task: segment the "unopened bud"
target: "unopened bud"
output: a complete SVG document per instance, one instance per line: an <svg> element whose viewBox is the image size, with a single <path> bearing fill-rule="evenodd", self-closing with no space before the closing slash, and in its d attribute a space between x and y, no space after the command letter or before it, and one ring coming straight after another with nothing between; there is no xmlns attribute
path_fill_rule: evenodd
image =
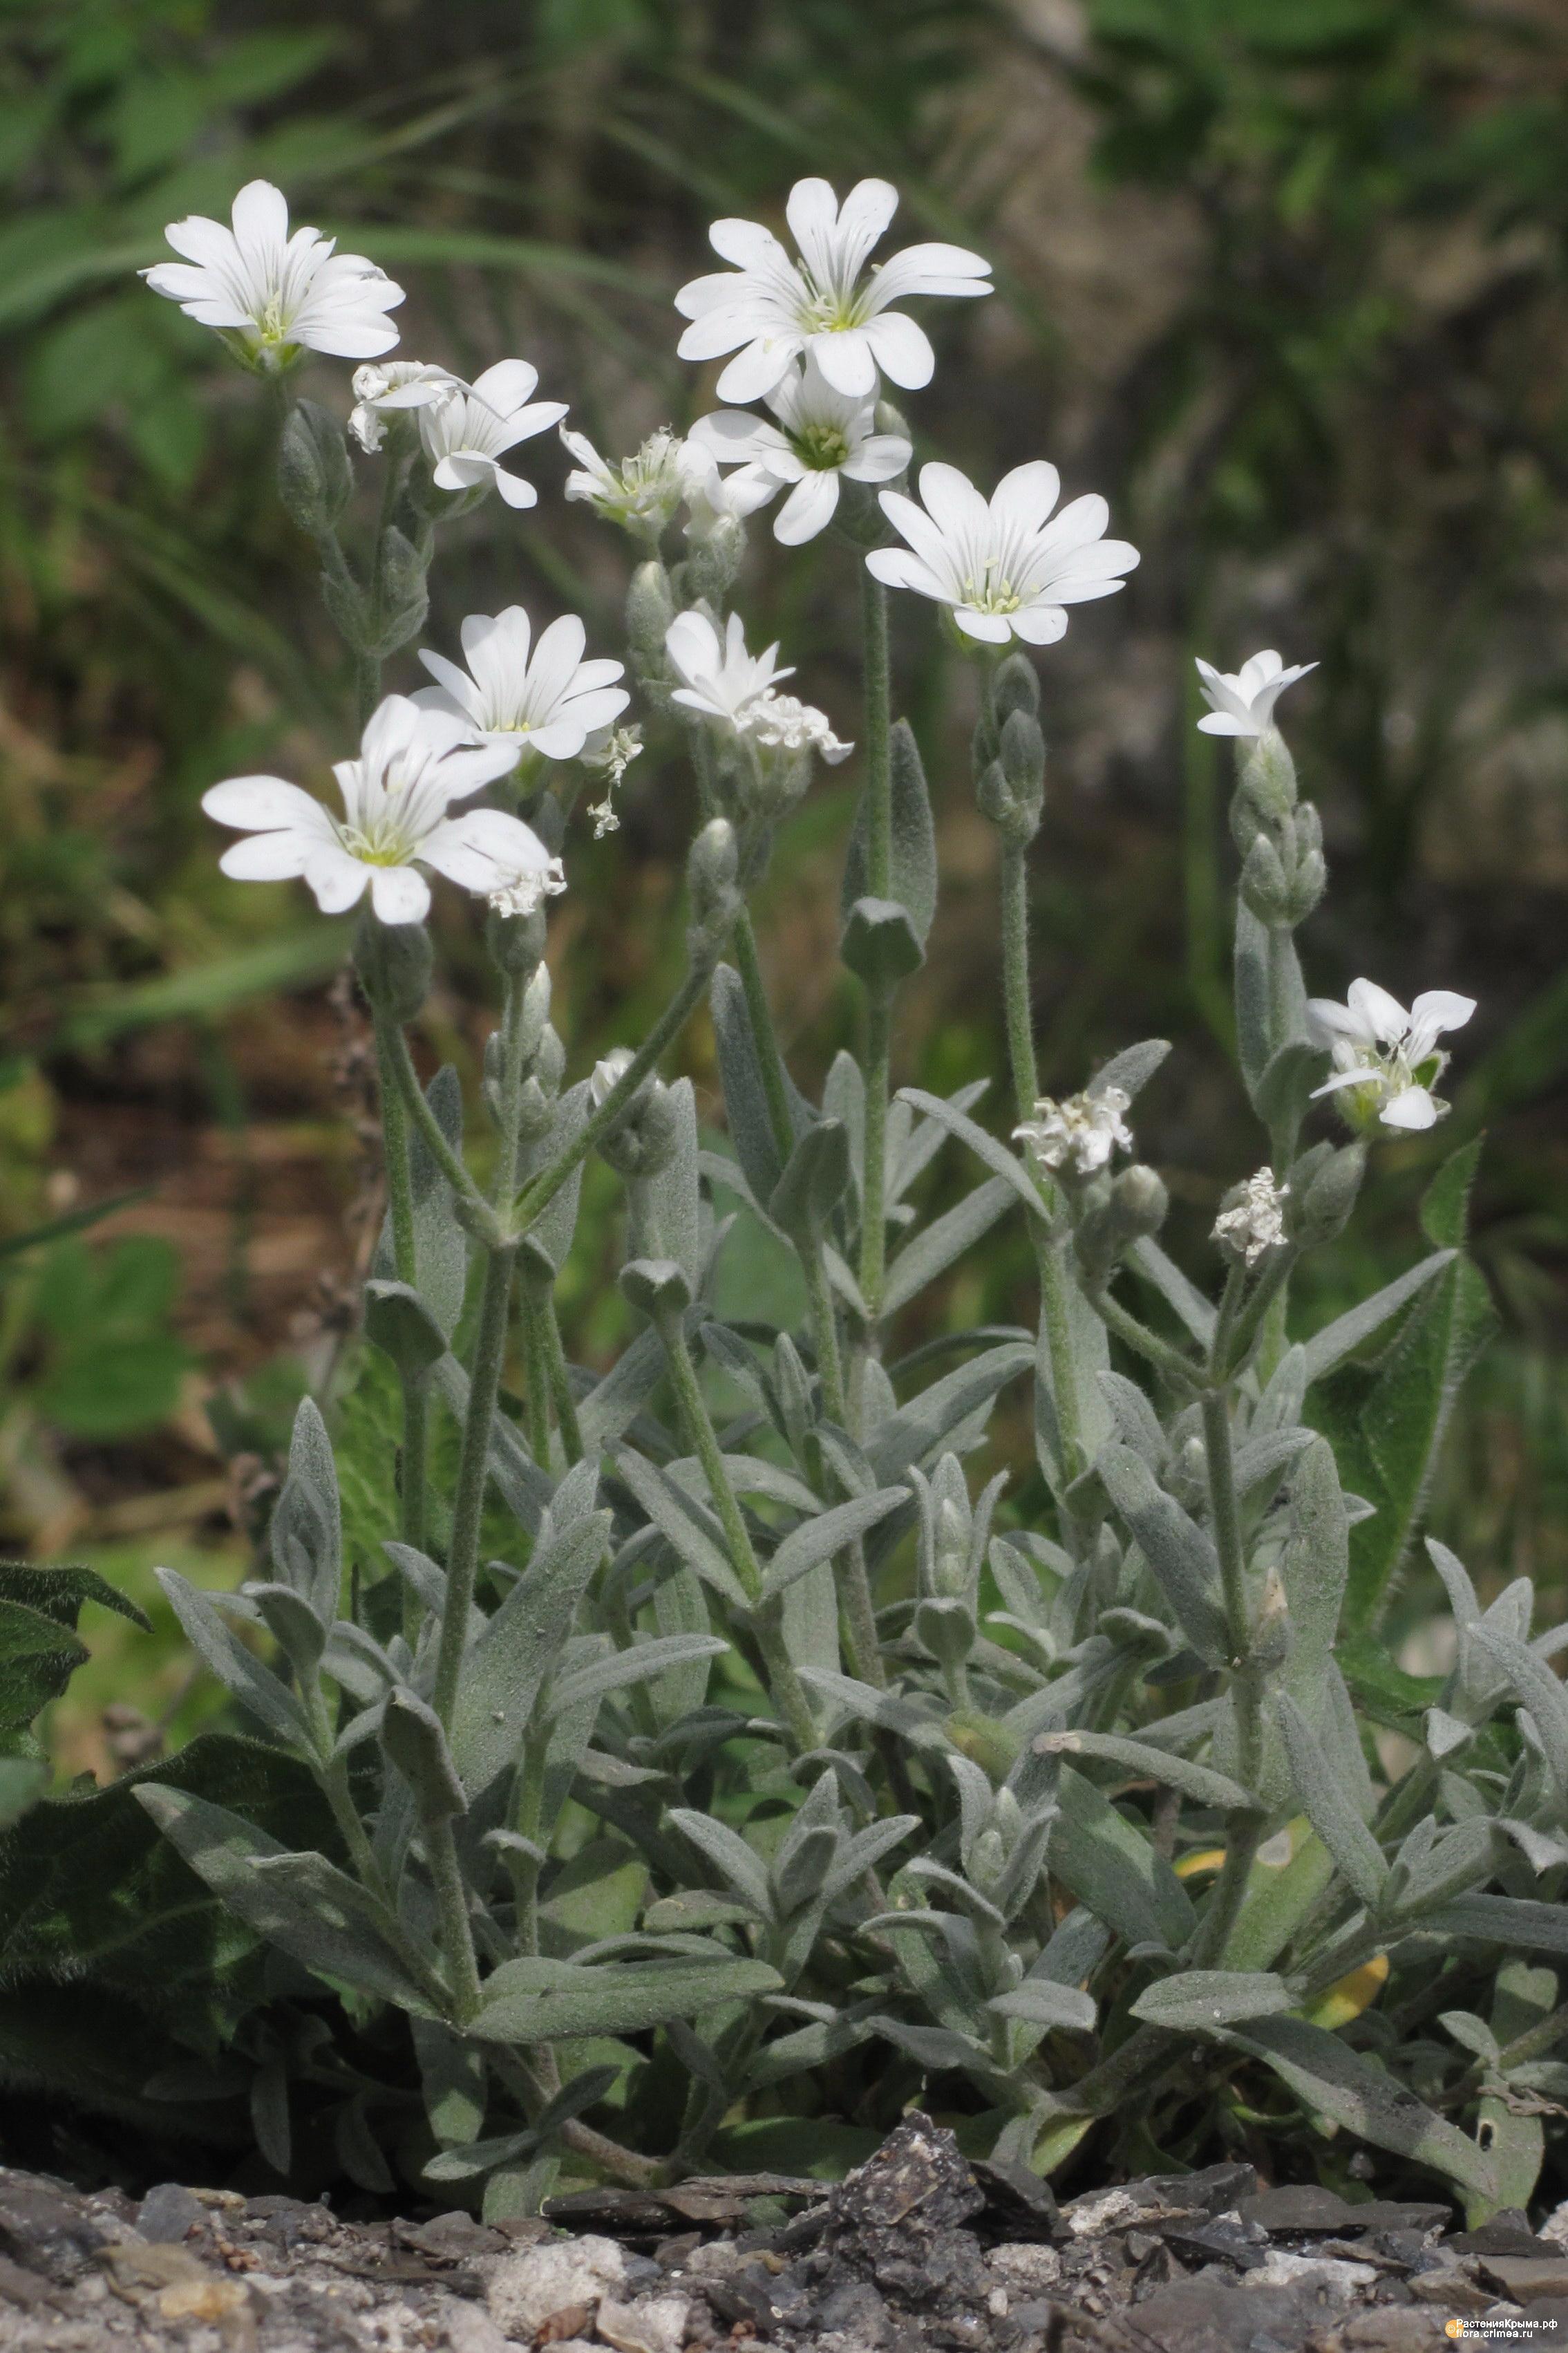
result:
<svg viewBox="0 0 1568 2353"><path fill-rule="evenodd" d="M1354 1208L1366 1167L1366 1145L1359 1139L1338 1149L1321 1145L1303 1155L1290 1174L1291 1205L1287 1218L1291 1238L1304 1247L1332 1240L1344 1229Z"/></svg>
<svg viewBox="0 0 1568 2353"><path fill-rule="evenodd" d="M1289 816L1297 803L1297 785L1294 761L1279 729L1269 725L1259 736L1249 739L1241 767L1242 787L1269 817L1281 819Z"/></svg>
<svg viewBox="0 0 1568 2353"><path fill-rule="evenodd" d="M290 412L279 446L278 485L280 501L292 522L310 537L322 538L331 532L353 491L353 475L343 427L334 415L316 403L300 399Z"/></svg>
<svg viewBox="0 0 1568 2353"><path fill-rule="evenodd" d="M1155 1171L1144 1164L1133 1164L1116 1176L1111 1187L1111 1209L1124 1247L1159 1232L1168 1210L1168 1191Z"/></svg>
<svg viewBox="0 0 1568 2353"><path fill-rule="evenodd" d="M486 921L486 943L492 960L503 974L515 978L527 978L542 965L546 941L546 923L542 902L529 914L507 915L493 908Z"/></svg>
<svg viewBox="0 0 1568 2353"><path fill-rule="evenodd" d="M433 965L433 949L424 925L416 923L385 925L367 907L360 921L354 945L354 960L366 997L376 1009L400 1025L414 1019L427 996Z"/></svg>
<svg viewBox="0 0 1568 2353"><path fill-rule="evenodd" d="M739 883L739 850L734 828L724 818L713 818L697 834L688 860L689 913L687 939L689 955L694 966L706 969L718 960L743 906Z"/></svg>
<svg viewBox="0 0 1568 2353"><path fill-rule="evenodd" d="M1241 897L1251 913L1265 926L1272 928L1287 924L1290 919L1291 894L1281 857L1273 840L1266 833L1256 833L1247 849L1239 886Z"/></svg>
<svg viewBox="0 0 1568 2353"><path fill-rule="evenodd" d="M1004 730L1007 720L1015 712L1036 720L1039 705L1039 680L1034 665L1023 653L1014 652L999 664L992 682L991 702L997 727Z"/></svg>
<svg viewBox="0 0 1568 2353"><path fill-rule="evenodd" d="M666 669L665 639L668 627L676 613L668 575L662 563L651 559L637 566L628 590L626 610L627 636L637 670L645 676L662 677Z"/></svg>

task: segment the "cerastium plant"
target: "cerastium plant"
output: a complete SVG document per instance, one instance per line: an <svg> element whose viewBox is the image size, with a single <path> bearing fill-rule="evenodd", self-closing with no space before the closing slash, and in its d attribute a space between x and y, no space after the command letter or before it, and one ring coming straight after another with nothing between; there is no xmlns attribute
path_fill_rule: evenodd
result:
<svg viewBox="0 0 1568 2353"><path fill-rule="evenodd" d="M1215 1299L1161 1250L1165 1193L1131 1124L1166 1046L1133 1044L1059 1102L1040 1097L1032 1033L1027 873L1046 793L1037 649L1136 564L1093 494L1058 509L1055 469L1020 466L986 499L949 465L924 465L909 496L910 429L878 390L925 383L932 354L904 299L987 292L977 256L928 244L868 269L895 193L803 181L788 200L795 253L755 223L715 224L722 270L681 290L688 358L729 357L719 413L614 465L572 431L568 491L632 538L627 657L647 723L689 755L692 818L682 978L648 1035L578 1077L553 1022L544 908L570 877L574 803L588 786L599 832L639 741L619 662L587 655L579 621L473 617L418 693L382 697L382 662L419 633L437 532L489 493L531 507L512 449L563 412L513 359L465 385L441 367L386 361L395 288L295 233L275 190L244 190L233 227L186 221L152 284L225 334L278 397L282 498L321 552L326 602L356 661L364 737L333 807L271 776L216 786L230 875L303 878L325 910L364 904L354 956L380 1058L388 1203L363 1327L401 1383L398 1510L382 1585L342 1575L339 1483L329 1422L302 1406L264 1569L233 1597L163 1578L190 1640L247 1721L129 1785L196 1879L137 1849L142 1909L87 1950L73 1822L127 1819L126 1788L35 1810L11 1836L6 1964L17 1986L74 1969L129 2000L138 1938L168 1954L171 1914L207 1920L206 1998L157 2011L171 2061L149 2089L186 2107L247 2092L263 2148L286 2168L291 2122L330 2116L356 2178L467 2183L494 2214L535 2201L562 2167L637 2183L734 2155L748 2124L798 2117L810 2142L933 2097L984 2150L1051 2172L1094 2134L1097 2162L1183 2164L1267 2134L1274 2165L1344 2179L1361 2143L1456 2184L1474 2212L1527 2200L1568 2084L1557 1969L1568 1956L1568 1702L1521 1577L1484 1608L1458 1560L1433 1543L1458 1644L1441 1679L1404 1673L1377 1641L1379 1605L1415 1545L1431 1455L1489 1312L1462 1250L1468 1155L1437 1175L1424 1212L1431 1252L1323 1330L1295 1337L1289 1293L1297 1261L1342 1232L1379 1134L1429 1127L1462 997L1308 998L1296 944L1325 886L1321 828L1273 716L1296 671L1263 652L1230 678L1201 665L1210 731L1237 738L1236 1033L1262 1142L1216 1216ZM782 1054L746 907L782 822L844 744L732 609L751 516L771 501L785 543L833 528L860 584L865 675L859 806L845 859L841 953L864 993L864 1044L806 1101ZM915 735L891 714L887 590L930 597L975 666L974 792L996 836L1010 1109L894 1085L898 992L922 961L939 890L931 813ZM484 1059L488 1153L470 1161L455 1073L421 1084L406 1038L430 978L427 869L480 900L500 1011ZM554 1300L593 1153L624 1180L631 1345L602 1378L568 1361ZM950 1332L900 1357L901 1313L1006 1217L1024 1221L1037 1273L1038 1326ZM794 1258L805 1307L795 1330L719 1314L713 1273L736 1213ZM352 433L379 472L380 516L365 559L343 542L356 469L337 412L291 397L300 346L359 359ZM966 1469L1006 1388L1032 1386L1044 1525ZM702 1141L690 1082L659 1068L700 1004L716 1035L729 1148ZM921 1209L924 1172L951 1147L980 1164L976 1186L935 1219ZM28 1570L10 1606L67 1628L87 1589Z"/></svg>

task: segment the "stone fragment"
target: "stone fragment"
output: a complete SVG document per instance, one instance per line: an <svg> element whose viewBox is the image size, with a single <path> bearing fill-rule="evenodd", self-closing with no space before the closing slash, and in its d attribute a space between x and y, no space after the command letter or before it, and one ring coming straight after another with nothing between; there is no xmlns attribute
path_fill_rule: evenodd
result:
<svg viewBox="0 0 1568 2353"><path fill-rule="evenodd" d="M193 2230L205 2230L207 2220L205 2210L190 2189L176 2182L167 2182L153 2187L142 2200L136 2214L136 2225L143 2238L153 2242L177 2243L184 2241Z"/></svg>
<svg viewBox="0 0 1568 2353"><path fill-rule="evenodd" d="M617 2353L679 2353L685 2338L692 2302L687 2295L668 2291L624 2304L609 2297L600 2303L595 2324L597 2337Z"/></svg>
<svg viewBox="0 0 1568 2353"><path fill-rule="evenodd" d="M1485 2255L1480 2258L1483 2277L1495 2282L1513 2302L1529 2307L1547 2298L1568 2297L1568 2250L1548 2257Z"/></svg>
<svg viewBox="0 0 1568 2353"><path fill-rule="evenodd" d="M477 2304L454 2299L443 2307L440 2317L446 2353L508 2353L508 2341L487 2311Z"/></svg>
<svg viewBox="0 0 1568 2353"><path fill-rule="evenodd" d="M1359 2291L1375 2285L1379 2275L1373 2265L1272 2248L1262 2263L1246 2274L1243 2284L1247 2287L1303 2287L1320 2295L1326 2301L1347 2302Z"/></svg>
<svg viewBox="0 0 1568 2353"><path fill-rule="evenodd" d="M589 2235L575 2240L547 2242L499 2258L486 2291L489 2312L505 2336L529 2343L550 2316L575 2304L594 2307L605 2297L616 2295L625 2284L626 2258L620 2246L608 2239Z"/></svg>
<svg viewBox="0 0 1568 2353"><path fill-rule="evenodd" d="M105 2230L90 2217L78 2196L40 2178L0 2167L0 2253L64 2286L79 2278L108 2238Z"/></svg>
<svg viewBox="0 0 1568 2353"><path fill-rule="evenodd" d="M1062 2258L1055 2248L1034 2242L1007 2242L991 2249L985 2259L987 2272L1005 2287L1010 2298L1019 2300L1044 2296L1061 2281L1063 2268Z"/></svg>

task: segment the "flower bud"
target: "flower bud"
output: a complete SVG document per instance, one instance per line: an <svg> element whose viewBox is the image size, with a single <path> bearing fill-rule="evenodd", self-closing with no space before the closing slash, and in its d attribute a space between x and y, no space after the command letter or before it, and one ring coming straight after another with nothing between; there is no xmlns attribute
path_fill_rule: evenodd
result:
<svg viewBox="0 0 1568 2353"><path fill-rule="evenodd" d="M510 916L492 909L486 921L486 944L494 964L508 976L526 979L541 967L546 943L546 922L542 902L529 914Z"/></svg>
<svg viewBox="0 0 1568 2353"><path fill-rule="evenodd" d="M353 473L343 428L334 415L314 402L300 399L290 412L279 441L277 478L279 499L290 520L303 532L314 538L325 537L333 528L353 493Z"/></svg>
<svg viewBox="0 0 1568 2353"><path fill-rule="evenodd" d="M668 572L661 562L650 559L637 566L628 591L626 608L627 635L634 663L640 675L660 679L666 672L665 638L676 609Z"/></svg>
<svg viewBox="0 0 1568 2353"><path fill-rule="evenodd" d="M623 1116L599 1142L599 1151L607 1163L627 1180L647 1179L658 1176L673 1159L679 1142L679 1120L675 1102L668 1089L656 1078L637 1092Z"/></svg>
<svg viewBox="0 0 1568 2353"><path fill-rule="evenodd" d="M1290 1188L1292 1206L1287 1219L1291 1238L1304 1248L1333 1240L1344 1229L1354 1208L1366 1167L1366 1145L1360 1139L1338 1149L1321 1144L1301 1157L1291 1171Z"/></svg>
<svg viewBox="0 0 1568 2353"><path fill-rule="evenodd" d="M689 957L695 967L707 968L720 958L743 904L739 885L739 849L734 828L724 818L713 818L697 834L688 860L689 913L687 938Z"/></svg>
<svg viewBox="0 0 1568 2353"><path fill-rule="evenodd" d="M1125 1248L1139 1240L1154 1236L1163 1226L1168 1208L1168 1190L1154 1170L1144 1164L1134 1164L1118 1174L1111 1187L1111 1208Z"/></svg>
<svg viewBox="0 0 1568 2353"><path fill-rule="evenodd" d="M355 965L367 998L376 1009L398 1024L405 1024L416 1016L427 995L433 966L433 952L428 934L422 924L383 925L368 906L360 920L353 949Z"/></svg>
<svg viewBox="0 0 1568 2353"><path fill-rule="evenodd" d="M1246 852L1238 890L1246 905L1259 923L1273 929L1289 923L1291 894L1281 857L1272 839L1261 831L1254 836Z"/></svg>
<svg viewBox="0 0 1568 2353"><path fill-rule="evenodd" d="M1039 705L1039 679L1034 665L1025 654L1015 651L998 665L992 683L991 701L997 728L1005 730L1007 719L1016 712L1037 720Z"/></svg>
<svg viewBox="0 0 1568 2353"><path fill-rule="evenodd" d="M1293 759L1280 732L1271 725L1249 741L1241 764L1241 786L1266 817L1279 821L1289 817L1297 804L1297 783Z"/></svg>
<svg viewBox="0 0 1568 2353"><path fill-rule="evenodd" d="M720 514L706 532L689 540L689 553L680 569L682 586L688 603L705 600L719 606L740 572L747 543L746 527L738 516Z"/></svg>

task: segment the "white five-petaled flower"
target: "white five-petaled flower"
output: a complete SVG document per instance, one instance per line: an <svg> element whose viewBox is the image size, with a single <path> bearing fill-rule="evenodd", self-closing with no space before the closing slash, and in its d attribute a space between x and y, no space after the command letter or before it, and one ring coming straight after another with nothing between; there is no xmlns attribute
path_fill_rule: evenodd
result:
<svg viewBox="0 0 1568 2353"><path fill-rule="evenodd" d="M880 492L880 506L908 546L871 551L865 559L874 576L889 586L909 588L947 606L963 633L986 642L1005 645L1014 636L1037 646L1057 642L1068 628L1067 606L1115 593L1140 556L1129 543L1103 538L1110 509L1099 494L1080 495L1047 522L1060 489L1058 470L1040 459L1016 468L1004 477L988 502L962 472L948 464L928 463L920 470L921 504L899 492Z"/></svg>
<svg viewBox="0 0 1568 2353"><path fill-rule="evenodd" d="M1249 1270L1269 1250L1286 1241L1283 1209L1290 1190L1289 1184L1277 1183L1271 1167L1264 1166L1244 1183L1231 1207L1222 1209L1212 1230L1215 1239L1239 1255Z"/></svg>
<svg viewBox="0 0 1568 2353"><path fill-rule="evenodd" d="M1251 657L1237 674L1223 674L1201 658L1195 659L1203 693L1210 711L1195 723L1200 732L1220 735L1258 737L1273 725L1273 709L1280 693L1319 666L1315 662L1286 668L1279 652L1268 649Z"/></svg>
<svg viewBox="0 0 1568 2353"><path fill-rule="evenodd" d="M566 478L563 493L568 501L586 502L609 522L657 542L676 513L685 495L684 443L669 428L660 428L646 438L637 450L616 464L604 459L584 434L562 427L560 438L577 466Z"/></svg>
<svg viewBox="0 0 1568 2353"><path fill-rule="evenodd" d="M681 444L680 470L688 520L683 527L686 537L701 542L735 531L744 519L775 494L776 486L759 467L747 465L728 475L722 474L710 449L692 439Z"/></svg>
<svg viewBox="0 0 1568 2353"><path fill-rule="evenodd" d="M584 660L585 629L579 617L566 614L550 624L532 645L529 616L516 605L496 616L470 615L462 623L461 638L467 670L437 653L423 649L418 659L437 683L413 697L421 706L456 712L482 741L499 749L510 748L514 761L530 752L555 761L577 757L592 733L608 726L628 704L629 693L615 682L623 676L623 664L608 658Z"/></svg>
<svg viewBox="0 0 1568 2353"><path fill-rule="evenodd" d="M195 215L165 227L165 239L184 259L157 265L140 272L153 290L174 301L195 322L235 336L251 361L277 368L302 346L340 358L370 359L392 350L399 337L386 313L405 300L404 290L364 257L334 253L334 241L302 225L289 236L288 205L280 191L267 181L254 180L242 188L232 202L231 226Z"/></svg>
<svg viewBox="0 0 1568 2353"><path fill-rule="evenodd" d="M789 754L814 753L828 765L837 765L851 754L855 744L837 738L826 713L795 696L767 689L746 704L737 721L738 731L765 751L780 751Z"/></svg>
<svg viewBox="0 0 1568 2353"><path fill-rule="evenodd" d="M498 461L517 444L558 423L568 410L565 402L531 400L539 372L525 361L511 359L494 364L468 386L458 385L418 410L421 437L438 488L454 492L494 486L510 507L522 510L538 502L533 485L505 470Z"/></svg>
<svg viewBox="0 0 1568 2353"><path fill-rule="evenodd" d="M1476 1008L1476 1000L1447 990L1428 991L1417 996L1408 1012L1380 986L1363 978L1352 983L1344 1006L1331 1000L1311 999L1307 1009L1316 1041L1331 1049L1333 1074L1314 1094L1338 1093L1351 1124L1369 1127L1375 1120L1395 1130L1418 1131L1430 1128L1449 1108L1430 1092L1450 1058L1436 1043L1440 1036L1466 1025Z"/></svg>
<svg viewBox="0 0 1568 2353"><path fill-rule="evenodd" d="M712 223L709 238L717 254L736 268L698 278L679 290L675 306L690 322L678 345L680 357L700 362L734 352L717 385L722 399L744 403L769 393L801 353L813 353L827 382L847 396L863 398L875 391L879 370L899 385L916 389L930 381L935 362L928 338L913 320L889 306L913 295L974 296L990 293L989 263L954 244L931 243L910 248L863 276L868 257L890 222L899 202L897 190L880 179L863 179L840 204L827 181L809 177L795 184L784 210L799 252L797 259L763 225L732 217Z"/></svg>
<svg viewBox="0 0 1568 2353"><path fill-rule="evenodd" d="M876 396L845 395L828 382L810 352L764 396L777 425L737 410L722 410L700 419L690 437L721 462L760 470L773 490L788 487L789 493L773 520L774 537L784 544L801 544L819 533L834 517L838 502L840 479L881 484L904 472L912 448L904 437L876 430Z"/></svg>
<svg viewBox="0 0 1568 2353"><path fill-rule="evenodd" d="M450 807L508 772L514 748L476 742L468 723L447 712L425 709L396 694L384 700L364 727L360 757L334 765L345 812L341 818L295 785L268 775L235 778L212 787L202 798L205 813L248 836L225 851L220 867L235 879L266 881L303 877L323 913L339 913L356 904L369 886L375 915L386 924L419 923L429 909L430 889L418 866L432 868L474 894L488 897L521 888L538 893L554 861L533 831L515 817L483 808L449 816Z"/></svg>
<svg viewBox="0 0 1568 2353"><path fill-rule="evenodd" d="M754 658L746 650L743 624L738 614L729 616L722 642L711 622L702 613L689 611L677 615L666 631L666 650L682 683L673 691L672 700L733 733L739 733L747 707L781 680L794 674L793 667L778 667L776 643Z"/></svg>
<svg viewBox="0 0 1568 2353"><path fill-rule="evenodd" d="M360 447L369 454L379 450L384 438L388 416L422 408L452 391L463 389L460 380L438 364L405 361L364 364L355 371L352 384L356 401L350 417L350 428Z"/></svg>
<svg viewBox="0 0 1568 2353"><path fill-rule="evenodd" d="M1052 1173L1066 1171L1079 1176L1091 1176L1108 1165L1116 1150L1131 1151L1134 1140L1122 1117L1131 1100L1122 1089L1108 1085L1097 1092L1086 1092L1059 1102L1047 1097L1037 1100L1033 1118L1014 1130L1015 1138L1023 1141L1037 1166Z"/></svg>

